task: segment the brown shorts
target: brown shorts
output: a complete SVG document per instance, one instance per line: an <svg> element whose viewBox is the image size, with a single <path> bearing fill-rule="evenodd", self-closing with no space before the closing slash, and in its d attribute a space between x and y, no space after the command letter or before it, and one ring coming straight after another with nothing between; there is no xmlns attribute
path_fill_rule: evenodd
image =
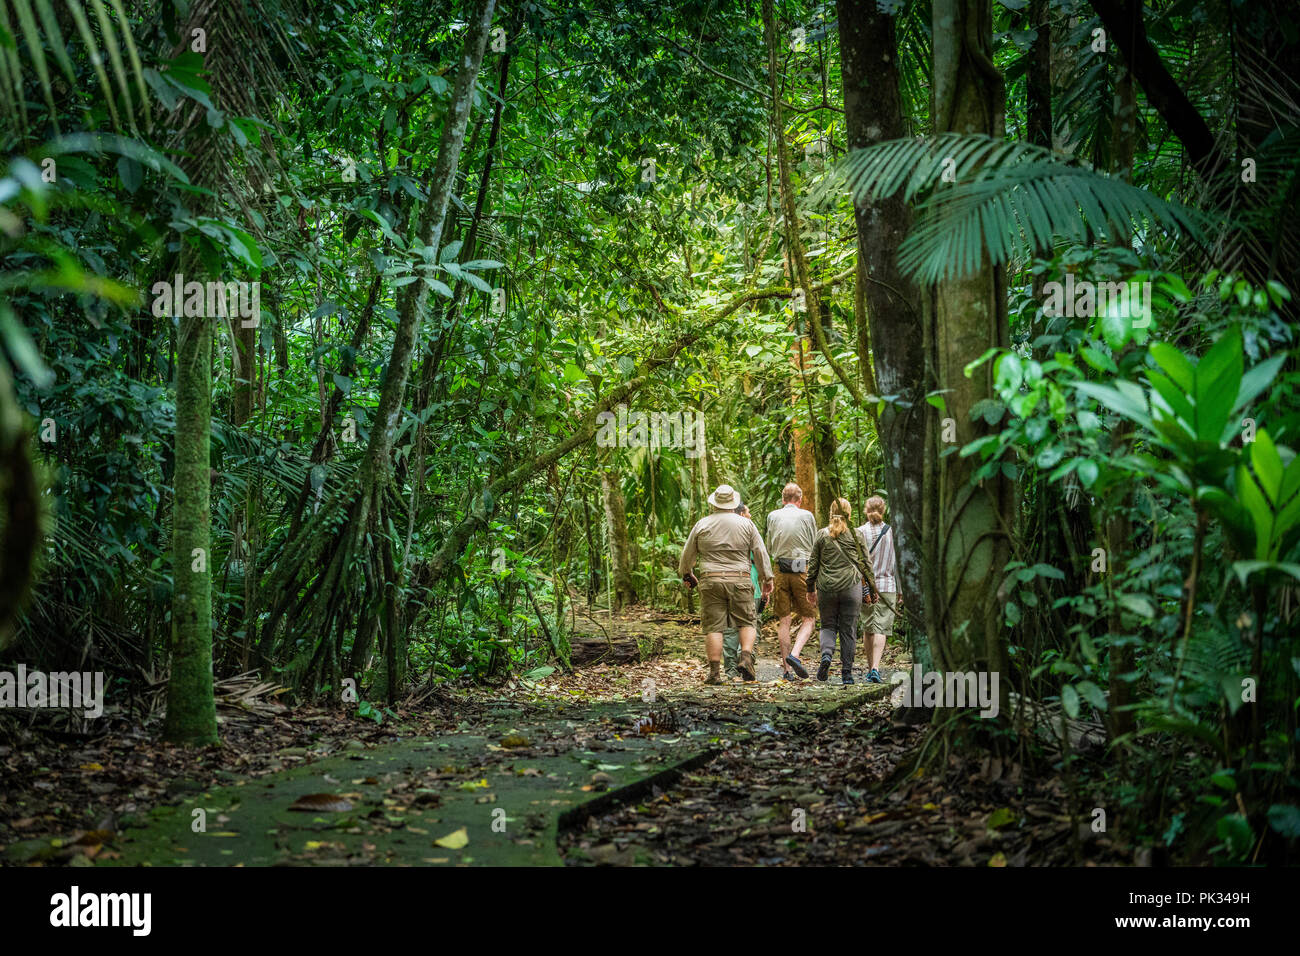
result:
<svg viewBox="0 0 1300 956"><path fill-rule="evenodd" d="M755 627L757 622L754 586L748 575L741 577L701 577L699 585L701 600L701 618L702 634L723 632L729 628Z"/></svg>
<svg viewBox="0 0 1300 956"><path fill-rule="evenodd" d="M807 599L807 573L786 573L777 568L775 572L775 580L772 601L773 613L779 618L795 612L803 619L815 619L816 611Z"/></svg>

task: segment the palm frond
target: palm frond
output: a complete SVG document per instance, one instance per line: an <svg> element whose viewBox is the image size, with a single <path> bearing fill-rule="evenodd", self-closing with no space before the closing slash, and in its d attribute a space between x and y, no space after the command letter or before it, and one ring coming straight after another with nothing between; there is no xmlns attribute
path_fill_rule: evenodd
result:
<svg viewBox="0 0 1300 956"><path fill-rule="evenodd" d="M77 91L78 79L52 0L0 0L0 114L23 135L33 131L24 89L23 62L30 64L47 111L45 118L58 134L60 107L55 98L54 79L47 56L47 47L72 90ZM124 112L127 126L134 132L136 111L131 92L132 79L141 105L147 102L143 70L121 0L88 0L99 34L93 29L82 0L66 0L66 7L96 78L115 129L121 130ZM19 39L25 51L25 59L19 56ZM106 60L112 72L111 82L104 65ZM118 96L112 92L115 83Z"/></svg>
<svg viewBox="0 0 1300 956"><path fill-rule="evenodd" d="M901 193L906 200L917 203L917 224L899 247L899 269L926 285L973 272L985 261L1001 266L1051 248L1055 241L1094 242L1102 237L1162 230L1203 243L1211 225L1202 213L1083 166L1058 160L1050 150L1022 142L1007 142L980 135L946 133L934 138L893 140L851 153L842 163L842 172L856 200L877 199Z"/></svg>

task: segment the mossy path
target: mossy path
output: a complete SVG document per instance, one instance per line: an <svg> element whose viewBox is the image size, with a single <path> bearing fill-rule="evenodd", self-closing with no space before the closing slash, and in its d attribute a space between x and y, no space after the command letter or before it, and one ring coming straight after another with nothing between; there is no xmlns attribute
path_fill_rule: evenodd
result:
<svg viewBox="0 0 1300 956"><path fill-rule="evenodd" d="M760 683L705 687L698 639L684 621L650 615L634 625L638 636L662 649L658 658L620 667L597 666L534 683L520 682L488 694L486 716L462 722L460 732L432 737L415 735L377 744L350 741L343 752L317 759L306 752L307 764L264 776L182 793L179 801L134 817L113 840L114 852L96 865L562 865L558 842L562 830L577 828L590 816L629 802L776 728L811 720L887 691L887 685L780 682L774 653L761 660Z"/></svg>

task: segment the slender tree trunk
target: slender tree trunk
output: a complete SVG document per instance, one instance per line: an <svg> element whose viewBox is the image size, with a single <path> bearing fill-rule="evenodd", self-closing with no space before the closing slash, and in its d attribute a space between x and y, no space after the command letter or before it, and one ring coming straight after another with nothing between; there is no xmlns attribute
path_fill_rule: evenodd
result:
<svg viewBox="0 0 1300 956"><path fill-rule="evenodd" d="M804 492L802 508L816 514L818 497L817 476L814 442L814 423L809 414L809 420L806 424L799 422L799 416L809 413L809 397L803 383L807 374L808 359L811 349L811 343L806 337L797 335L791 348L791 362L793 369L790 385L792 418L791 437L794 462L794 480Z"/></svg>
<svg viewBox="0 0 1300 956"><path fill-rule="evenodd" d="M397 327L373 428L362 468L362 494L353 518L354 550L360 550L373 508L377 503L377 489L383 486L391 475L393 446L400 424L404 397L415 351L420 319L425 314L429 288L423 281L408 285L399 303ZM437 160L432 178L433 192L419 219L416 236L424 246L435 250L440 247L447 209L455 183L477 80L491 26L495 0L474 0L459 70L456 77L450 106L444 122Z"/></svg>
<svg viewBox="0 0 1300 956"><path fill-rule="evenodd" d="M632 560L626 518L625 505L620 476L616 468L611 466L603 470L601 476L603 497L610 550L613 584L614 611L637 601L632 574Z"/></svg>
<svg viewBox="0 0 1300 956"><path fill-rule="evenodd" d="M910 228L911 217L904 201L897 196L879 200L865 199L854 206L858 236L858 276L867 322L858 328L858 357L867 393L888 398L876 424L881 445L902 590L918 589L922 580L922 476L925 471L926 425L925 416L926 368L920 292L897 268L897 249ZM848 145L850 151L907 135L899 90L898 54L893 17L880 11L875 0L841 0L837 3ZM911 601L909 611L921 635L927 631L924 601Z"/></svg>
<svg viewBox="0 0 1300 956"><path fill-rule="evenodd" d="M932 464L937 505L934 530L936 589L931 593L936 605L927 609L938 662L944 671L998 671L1000 691L1005 695L1010 678L1002 622L1003 596L998 595L1017 515L1015 488L1001 473L976 485L971 482L978 459L937 453L944 447L942 426ZM994 396L991 364L986 363L968 377L963 370L989 347L1008 345L1004 275L986 262L977 271L939 283L934 290L934 365L938 388L943 390L948 431L955 429L957 448L988 431L982 421L972 423L970 411L980 401ZM935 132L979 133L999 138L1003 135L1003 85L991 60L992 36L991 0L933 0L934 67L933 112Z"/></svg>
<svg viewBox="0 0 1300 956"><path fill-rule="evenodd" d="M1050 20L1050 0L1031 0L1029 7L1029 27L1036 31L1036 36L1030 47L1026 80L1027 106L1027 138L1030 143L1051 149L1053 142L1052 126L1052 50Z"/></svg>
<svg viewBox="0 0 1300 956"><path fill-rule="evenodd" d="M175 459L172 551L173 577L172 626L170 648L171 669L163 736L170 742L192 745L216 744L218 739L213 691L210 517L210 445L213 320L206 316L181 317L177 347ZM187 253L181 258L192 270L198 259Z"/></svg>
<svg viewBox="0 0 1300 956"><path fill-rule="evenodd" d="M1114 609L1108 621L1112 643L1108 650L1108 664L1110 673L1108 711L1111 735L1115 737L1136 730L1135 714L1127 708L1131 701L1131 685L1120 677L1135 669L1133 646L1113 643L1116 636L1123 633L1119 610ZM1137 135L1136 91L1130 71L1121 64L1119 77L1116 83L1113 150L1115 173L1128 182L1132 181ZM1133 495L1125 494L1108 518L1106 524L1107 581L1110 585L1121 567L1117 559L1121 551L1130 549L1132 527L1128 517ZM1124 454L1132 431L1132 423L1121 421L1112 436L1112 452L1117 456ZM1127 223L1118 234L1128 243Z"/></svg>

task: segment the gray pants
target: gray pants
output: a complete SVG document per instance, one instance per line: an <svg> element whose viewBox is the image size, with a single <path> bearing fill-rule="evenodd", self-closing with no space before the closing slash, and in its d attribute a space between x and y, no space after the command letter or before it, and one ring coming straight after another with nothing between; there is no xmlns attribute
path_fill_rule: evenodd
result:
<svg viewBox="0 0 1300 956"><path fill-rule="evenodd" d="M739 630L735 628L728 628L723 631L723 670L725 674L738 676L739 672L737 667L740 649ZM757 654L758 642L758 628L756 627L754 650ZM756 622L761 624L761 613L756 613ZM755 604L756 610L761 601L756 599Z"/></svg>
<svg viewBox="0 0 1300 956"><path fill-rule="evenodd" d="M825 660L833 656L837 636L840 643L840 656L845 674L850 674L855 657L856 641L856 627L862 604L861 585L856 584L849 589L841 592L818 590L818 607L821 623L819 638L821 658Z"/></svg>

